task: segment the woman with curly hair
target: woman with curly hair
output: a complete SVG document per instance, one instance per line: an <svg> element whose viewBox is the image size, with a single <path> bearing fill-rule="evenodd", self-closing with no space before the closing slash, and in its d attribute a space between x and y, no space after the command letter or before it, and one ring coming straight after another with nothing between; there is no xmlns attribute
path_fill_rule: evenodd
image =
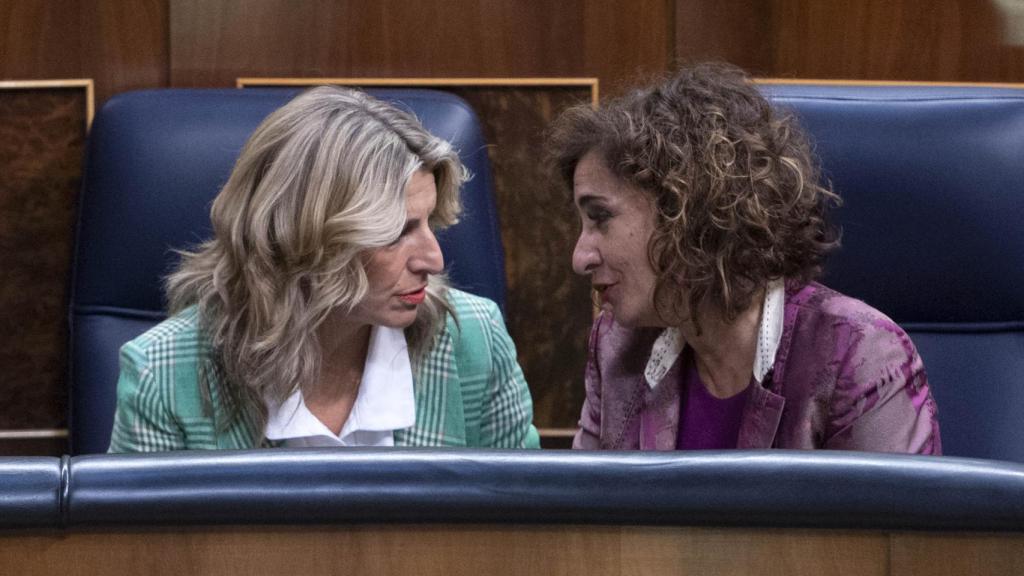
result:
<svg viewBox="0 0 1024 576"><path fill-rule="evenodd" d="M633 92L598 109L580 106L565 113L554 127L549 147L562 176L570 187L583 226L572 258L575 271L590 278L601 309L590 336L585 402L573 447L588 449L635 449L818 448L940 454L941 447L935 406L920 357L906 333L878 310L815 282L826 253L838 245L838 236L826 222L827 211L840 200L821 180L806 139L793 119L774 110L741 70L724 65L707 64L685 69L659 85Z"/></svg>
<svg viewBox="0 0 1024 576"><path fill-rule="evenodd" d="M498 308L493 302L445 286L443 257L433 231L455 223L460 210L459 190L467 174L450 144L429 134L412 115L355 90L323 86L306 91L265 119L246 143L230 177L212 205L213 238L184 258L167 283L172 317L122 347L117 409L110 448L111 452L294 446L368 446L417 445L538 447L530 396Z"/></svg>

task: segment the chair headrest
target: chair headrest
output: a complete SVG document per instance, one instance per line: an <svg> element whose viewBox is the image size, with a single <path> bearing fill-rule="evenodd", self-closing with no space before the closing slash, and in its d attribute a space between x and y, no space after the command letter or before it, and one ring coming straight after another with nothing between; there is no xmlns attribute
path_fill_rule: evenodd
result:
<svg viewBox="0 0 1024 576"><path fill-rule="evenodd" d="M762 84L762 89L776 104L796 115L808 133L824 167L824 173L845 202L833 218L843 229L843 246L826 262L826 284L871 303L908 328L942 324L994 326L1024 322L1024 299L1019 288L1024 285L1024 146L1024 89L959 86L879 86L788 84Z"/></svg>

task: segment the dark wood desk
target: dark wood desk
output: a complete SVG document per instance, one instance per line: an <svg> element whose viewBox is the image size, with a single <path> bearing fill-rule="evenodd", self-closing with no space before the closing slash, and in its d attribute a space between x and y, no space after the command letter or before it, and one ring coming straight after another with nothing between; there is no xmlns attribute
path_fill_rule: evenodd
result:
<svg viewBox="0 0 1024 576"><path fill-rule="evenodd" d="M947 533L838 530L544 525L357 525L353 526L215 527L45 533L7 533L0 535L0 565L4 574L33 575L232 575L255 576L358 574L362 576L423 574L488 576L509 575L692 575L865 576L1019 575L1024 573L1024 533Z"/></svg>

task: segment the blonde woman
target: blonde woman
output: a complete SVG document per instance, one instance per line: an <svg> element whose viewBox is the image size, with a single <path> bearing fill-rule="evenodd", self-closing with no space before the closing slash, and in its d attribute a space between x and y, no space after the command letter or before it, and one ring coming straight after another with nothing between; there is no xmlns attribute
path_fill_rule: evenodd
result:
<svg viewBox="0 0 1024 576"><path fill-rule="evenodd" d="M460 210L459 193L465 170L449 144L430 135L413 116L358 91L323 86L305 92L267 118L248 140L230 178L211 207L214 238L184 258L167 283L172 317L123 347L111 452L299 446L394 446L415 445L537 447L531 400L511 342L495 303L445 286L443 258L433 231L455 223Z"/></svg>

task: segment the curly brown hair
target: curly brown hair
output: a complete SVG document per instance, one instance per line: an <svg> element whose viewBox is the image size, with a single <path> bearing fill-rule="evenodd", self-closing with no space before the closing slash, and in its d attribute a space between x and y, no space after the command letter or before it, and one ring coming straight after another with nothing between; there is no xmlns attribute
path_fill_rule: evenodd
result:
<svg viewBox="0 0 1024 576"><path fill-rule="evenodd" d="M648 245L648 257L656 276L654 304L662 319L682 318L703 303L714 305L730 323L749 306L770 280L784 278L807 282L819 275L825 255L839 245L839 232L827 223L827 212L841 201L828 185L820 182L820 172L808 141L793 117L774 109L742 70L730 65L713 63L684 68L662 83L633 91L596 109L583 105L569 109L555 122L548 139L548 152L566 184L572 186L575 167L584 155L595 150L615 176L652 194L657 212L657 222ZM684 300L680 287L689 293Z"/></svg>

